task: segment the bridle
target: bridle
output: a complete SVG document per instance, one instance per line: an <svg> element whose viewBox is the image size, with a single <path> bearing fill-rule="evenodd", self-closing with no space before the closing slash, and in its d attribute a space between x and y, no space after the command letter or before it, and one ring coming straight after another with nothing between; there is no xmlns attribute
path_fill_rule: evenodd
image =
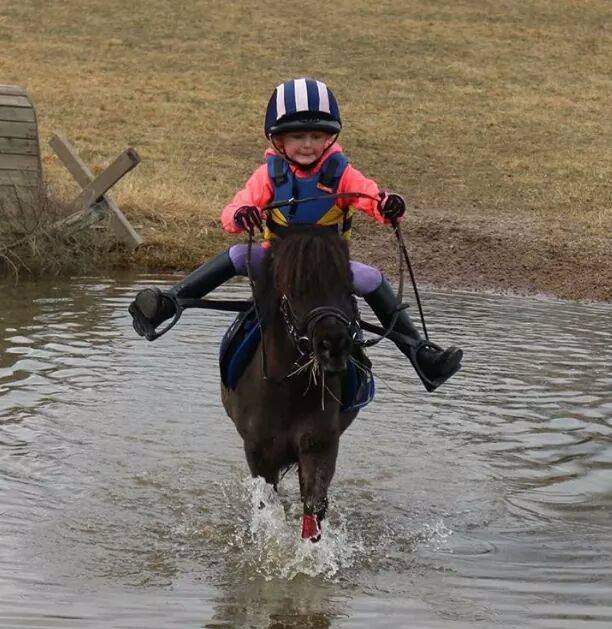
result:
<svg viewBox="0 0 612 629"><path fill-rule="evenodd" d="M352 296L353 315L351 319L341 309L331 306L320 306L310 310L303 318L298 319L287 295L283 294L280 301L280 310L286 330L298 353L298 361L314 353L314 346L313 341L314 331L318 323L327 318L333 318L346 328L353 343L362 341L362 333L358 322L359 318L356 301Z"/></svg>
<svg viewBox="0 0 612 629"><path fill-rule="evenodd" d="M353 296L355 317L350 321L344 312L336 308L323 306L312 310L299 322L286 295L281 295L281 311L287 331L298 351L298 363L306 356L312 356L313 352L310 330L325 317L333 317L349 328L354 343L364 348L371 347L392 334L400 310L408 306L402 303L405 264L409 272L420 316L425 339L430 343L420 298L408 253L399 222L393 219L391 223L398 247L399 281L397 299L398 306L390 321L384 329L361 319L357 308L356 301ZM154 340L169 331L178 322L185 308L198 308L235 311L245 311L254 308L258 324L262 330L262 358L264 378L272 380L267 375L265 339L258 304L255 298L255 286L251 263L251 255L255 232L251 228L248 232L248 246L246 264L248 278L252 295L252 301L194 299L190 298L172 298L175 306L175 314L171 322L158 332L147 335L148 340ZM261 210L269 213L276 208L314 200L319 197L291 199L270 203ZM379 200L371 195L357 192L333 193L332 198L368 198L374 200ZM364 340L362 330L374 333L377 337Z"/></svg>

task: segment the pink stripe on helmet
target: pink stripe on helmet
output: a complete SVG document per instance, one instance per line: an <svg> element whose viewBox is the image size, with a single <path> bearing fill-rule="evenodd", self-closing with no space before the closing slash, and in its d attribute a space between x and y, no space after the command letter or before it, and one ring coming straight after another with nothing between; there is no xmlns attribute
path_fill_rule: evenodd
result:
<svg viewBox="0 0 612 629"><path fill-rule="evenodd" d="M330 107L327 87L324 83L320 81L316 81L318 89L319 97L319 111L330 113Z"/></svg>
<svg viewBox="0 0 612 629"><path fill-rule="evenodd" d="M276 110L277 108L276 116L276 120L278 120L285 115L286 111L285 103L284 90L284 84L279 84L276 89Z"/></svg>

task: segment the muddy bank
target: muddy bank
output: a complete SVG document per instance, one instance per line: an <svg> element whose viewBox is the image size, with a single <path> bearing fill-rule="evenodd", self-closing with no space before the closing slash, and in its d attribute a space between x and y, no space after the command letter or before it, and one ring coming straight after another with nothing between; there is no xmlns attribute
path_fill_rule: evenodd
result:
<svg viewBox="0 0 612 629"><path fill-rule="evenodd" d="M545 294L566 299L612 301L612 240L607 229L594 229L586 225L556 223L537 217L469 214L453 211L412 209L402 226L418 283L443 288L457 288L528 294ZM218 221L199 214L191 217L191 221L167 221L162 224L141 215L132 216L146 244L133 253L122 249L108 230L97 229L89 236L81 232L83 242L73 239L68 243L62 243L61 256L52 245L29 247L14 259L23 264L18 278L24 279L32 276L111 273L118 270L159 272L191 270L219 251L245 239L224 233ZM392 279L397 278L397 248L393 233L363 216L357 216L353 230L352 257L379 267ZM0 264L6 280L15 281L15 264L6 263L7 256L0 256Z"/></svg>
<svg viewBox="0 0 612 629"><path fill-rule="evenodd" d="M465 288L479 290L509 291L521 294L546 294L568 299L611 301L612 297L612 238L602 230L597 234L583 226L554 224L536 218L471 215L459 215L439 210L413 210L403 225L417 280L442 288ZM396 277L397 255L393 239L386 230L370 229L362 221L356 231L353 253L354 257L379 265L392 277Z"/></svg>

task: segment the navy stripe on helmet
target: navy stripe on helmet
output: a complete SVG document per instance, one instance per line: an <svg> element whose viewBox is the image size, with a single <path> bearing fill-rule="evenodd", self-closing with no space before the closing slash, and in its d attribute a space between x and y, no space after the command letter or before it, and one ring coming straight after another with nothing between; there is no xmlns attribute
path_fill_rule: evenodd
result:
<svg viewBox="0 0 612 629"><path fill-rule="evenodd" d="M278 118L276 100L276 89L270 100L268 106L266 114L266 125L274 123Z"/></svg>
<svg viewBox="0 0 612 629"><path fill-rule="evenodd" d="M316 80L308 79L306 81L306 85L308 97L309 111L319 111L319 93L317 84Z"/></svg>
<svg viewBox="0 0 612 629"><path fill-rule="evenodd" d="M293 80L284 83L284 99L286 114L292 114L296 112L295 91L295 84Z"/></svg>

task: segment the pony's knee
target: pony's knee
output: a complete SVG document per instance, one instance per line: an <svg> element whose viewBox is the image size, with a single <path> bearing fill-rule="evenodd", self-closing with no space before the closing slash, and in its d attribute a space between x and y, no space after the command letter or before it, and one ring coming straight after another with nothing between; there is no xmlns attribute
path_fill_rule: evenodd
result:
<svg viewBox="0 0 612 629"><path fill-rule="evenodd" d="M300 436L298 443L298 449L301 454L308 454L322 452L334 447L334 443L338 440L333 437L335 436L327 434L325 435L316 434L315 432L307 431Z"/></svg>

